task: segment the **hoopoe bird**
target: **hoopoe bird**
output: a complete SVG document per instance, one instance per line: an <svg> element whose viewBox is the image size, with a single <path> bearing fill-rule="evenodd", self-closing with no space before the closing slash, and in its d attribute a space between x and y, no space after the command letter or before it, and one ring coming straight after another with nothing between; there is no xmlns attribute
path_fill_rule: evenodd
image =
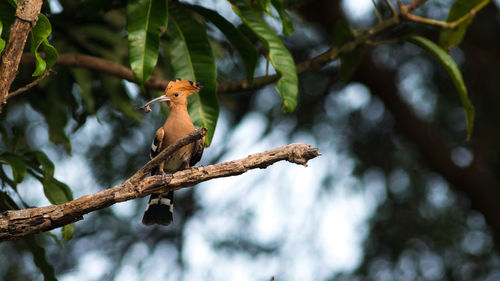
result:
<svg viewBox="0 0 500 281"><path fill-rule="evenodd" d="M155 137L152 143L150 153L150 160L171 144L184 137L195 130L194 126L187 109L188 102L187 98L192 94L200 91L201 87L200 83L179 79L169 82L165 91L165 94L146 103L142 108L147 111L151 111L150 105L160 102L167 102L170 112L164 124L156 132ZM169 157L156 169L150 173L157 175L164 173L171 173L194 166L201 158L204 148L204 138L185 146L178 150ZM173 209L174 205L173 200L174 194L173 190L166 193L158 195L151 195L143 217L142 223L145 225L151 225L155 224L164 225L168 225L172 223L173 219Z"/></svg>

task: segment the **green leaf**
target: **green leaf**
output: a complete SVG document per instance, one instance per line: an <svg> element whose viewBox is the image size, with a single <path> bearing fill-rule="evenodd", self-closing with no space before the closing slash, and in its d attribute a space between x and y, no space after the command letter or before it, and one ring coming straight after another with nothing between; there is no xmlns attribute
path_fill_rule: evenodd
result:
<svg viewBox="0 0 500 281"><path fill-rule="evenodd" d="M23 159L20 157L14 154L10 153L4 153L0 155L0 160L2 160L9 164L12 170L14 183L16 184L22 182L25 176L27 168L25 163Z"/></svg>
<svg viewBox="0 0 500 281"><path fill-rule="evenodd" d="M3 124L9 124L9 122L5 122L5 114L0 115L0 116L0 133L2 136L3 148L0 148L0 151L4 149L7 151L15 152L21 155L25 152L29 150L28 147L25 136L25 129L17 125L11 126L10 125L8 131Z"/></svg>
<svg viewBox="0 0 500 281"><path fill-rule="evenodd" d="M83 103L85 106L87 111L91 113L95 113L95 102L94 98L92 94L92 76L90 71L83 69L72 68L71 71L75 80L77 83L81 91L81 96Z"/></svg>
<svg viewBox="0 0 500 281"><path fill-rule="evenodd" d="M5 46L5 40L2 39L1 36L0 37L0 53L2 52ZM0 36L2 33L3 27L3 25L1 21L0 21Z"/></svg>
<svg viewBox="0 0 500 281"><path fill-rule="evenodd" d="M78 36L75 38L82 38L77 40L78 44L81 47L73 51L80 52L80 48L94 54L111 61L121 61L123 57L128 55L128 48L123 48L123 45L126 44L125 38L117 31L110 28L103 28L103 24L92 23L88 23L84 25L76 25L72 27L72 31Z"/></svg>
<svg viewBox="0 0 500 281"><path fill-rule="evenodd" d="M11 7L16 8L17 8L17 0L7 0L7 1L10 5Z"/></svg>
<svg viewBox="0 0 500 281"><path fill-rule="evenodd" d="M467 28L473 20L473 15L470 18L464 21L455 28L456 29L443 28L440 33L440 45L445 49L455 46L459 45L465 35ZM468 14L473 8L477 8L482 7L490 2L490 0L457 0L451 7L447 18L447 22L453 22Z"/></svg>
<svg viewBox="0 0 500 281"><path fill-rule="evenodd" d="M38 163L42 166L43 178L36 173L32 172L31 174L42 183L44 193L47 199L53 204L61 204L73 200L73 195L71 189L64 183L54 178L54 165L44 153L40 151L34 151L27 153L27 155L35 158Z"/></svg>
<svg viewBox="0 0 500 281"><path fill-rule="evenodd" d="M167 0L129 0L127 3L127 23L128 41L129 59L134 76L137 81L140 85L144 84L150 76L157 62L158 57L160 36L167 26Z"/></svg>
<svg viewBox="0 0 500 281"><path fill-rule="evenodd" d="M78 7L76 10L76 17L79 18L88 18L97 14L101 11L108 11L114 8L115 2L114 0L89 0L85 1L78 1L80 2Z"/></svg>
<svg viewBox="0 0 500 281"><path fill-rule="evenodd" d="M284 35L289 35L293 34L294 30L293 24L290 18L281 2L278 0L272 0L272 5L274 6L278 13L280 17L282 25L282 30Z"/></svg>
<svg viewBox="0 0 500 281"><path fill-rule="evenodd" d="M341 63L339 71L339 77L340 81L344 82L348 82L355 71L361 62L364 56L366 50L367 49L363 46L357 48L351 52L340 56L340 61Z"/></svg>
<svg viewBox="0 0 500 281"><path fill-rule="evenodd" d="M175 76L185 80L191 80L199 82L203 85L203 89L198 93L193 94L189 98L189 113L195 125L207 128L208 132L205 138L205 145L210 145L215 129L219 112L219 107L216 95L216 77L217 73L215 59L204 27L194 19L179 5L172 3L169 8L169 15L172 25L171 27L173 39L169 44L169 48L171 59L171 63Z"/></svg>
<svg viewBox="0 0 500 281"><path fill-rule="evenodd" d="M272 1L268 0L257 0L258 5L259 5L261 10L267 13L270 13L270 2Z"/></svg>
<svg viewBox="0 0 500 281"><path fill-rule="evenodd" d="M69 118L69 114L75 112L77 104L74 97L71 93L73 85L73 81L70 73L66 71L61 71L58 75L57 79L48 79L45 87L47 90L43 91L39 91L34 95L29 95L28 98L32 107L44 116L48 126L49 132L49 140L55 144L62 144L65 148L67 153L71 155L71 142L65 131ZM32 90L37 91L37 89Z"/></svg>
<svg viewBox="0 0 500 281"><path fill-rule="evenodd" d="M40 245L36 239L36 236L31 235L23 239L30 250L32 252L35 265L39 268L43 275L45 281L56 281L57 279L55 273L54 267L50 264L47 258L45 249Z"/></svg>
<svg viewBox="0 0 500 281"><path fill-rule="evenodd" d="M39 14L37 24L31 29L31 52L34 54L36 63L35 72L34 70L33 76L39 76L43 74L47 69L52 67L47 65L47 62L40 56L38 52L40 47L43 42L44 49L47 46L51 46L44 50L49 52L48 57L47 57L53 65L57 59L57 51L48 43L47 39L51 32L51 26L49 21L47 17L43 14Z"/></svg>
<svg viewBox="0 0 500 281"><path fill-rule="evenodd" d="M0 1L0 21L2 22L3 28L2 36L0 37L4 40L8 40L7 39L9 35L10 27L13 22L15 18L16 9L17 5L11 1Z"/></svg>
<svg viewBox="0 0 500 281"><path fill-rule="evenodd" d="M2 191L0 191L0 212L3 212L9 210L18 210L19 208L15 202L6 192Z"/></svg>
<svg viewBox="0 0 500 281"><path fill-rule="evenodd" d="M55 168L53 162L48 158L46 154L41 151L32 151L25 154L32 157L36 160L37 164L41 166L42 168L43 174L44 176L43 181L44 183L48 183L53 180L54 172Z"/></svg>
<svg viewBox="0 0 500 281"><path fill-rule="evenodd" d="M194 5L188 7L201 15L206 19L211 22L223 33L230 42L237 50L245 64L248 84L252 85L258 57L258 53L253 43L241 32L231 23L215 11L199 6Z"/></svg>
<svg viewBox="0 0 500 281"><path fill-rule="evenodd" d="M344 54L340 54L340 61L341 63L339 71L339 79L344 82L347 82L351 77L354 72L363 58L365 52L365 48L366 47L362 46L357 48L351 52ZM332 39L332 45L335 46L340 47L344 44L354 39L354 35L350 26L348 22L344 20L339 20L335 23Z"/></svg>
<svg viewBox="0 0 500 281"><path fill-rule="evenodd" d="M465 113L467 125L467 139L469 139L471 135L473 127L474 115L474 108L468 97L467 89L460 71L458 67L451 57L441 48L433 42L425 38L418 36L408 36L403 39L414 44L420 47L429 53L438 60L439 63L443 66L450 76L459 94Z"/></svg>
<svg viewBox="0 0 500 281"><path fill-rule="evenodd" d="M142 119L142 116L138 113L136 109L133 105L129 97L126 93L125 89L121 81L115 79L108 76L101 75L102 89L109 97L114 107L122 113L129 118L139 121Z"/></svg>
<svg viewBox="0 0 500 281"><path fill-rule="evenodd" d="M64 183L57 180L57 179L53 178L52 180L47 182L43 181L43 183L44 193L47 199L53 204L62 204L69 201L73 200L73 197L71 189Z"/></svg>
<svg viewBox="0 0 500 281"><path fill-rule="evenodd" d="M64 244L62 240L55 234L49 231L45 232L42 234L45 235L53 239L55 243L56 242L62 249L64 246Z"/></svg>
<svg viewBox="0 0 500 281"><path fill-rule="evenodd" d="M340 46L354 39L354 36L351 28L349 24L346 20L340 19L342 20L337 20L335 24L332 36L332 45L335 46Z"/></svg>
<svg viewBox="0 0 500 281"><path fill-rule="evenodd" d="M48 40L45 40L42 42L45 54L46 67L47 69L51 69L54 65L56 62L58 57L58 53L54 46L49 43Z"/></svg>
<svg viewBox="0 0 500 281"><path fill-rule="evenodd" d="M5 167L2 165L0 165L0 178L5 184L11 186L15 191L17 187L17 185L5 172L3 168Z"/></svg>
<svg viewBox="0 0 500 281"><path fill-rule="evenodd" d="M282 98L284 111L288 113L293 112L297 104L298 88L298 81L295 63L290 53L281 40L270 26L265 21L262 17L262 14L254 9L245 1L241 0L237 1L232 1L233 5L236 2L238 10L236 12L241 18L243 22L255 32L259 39L266 47L268 51L269 59L280 77L276 83L275 87Z"/></svg>
<svg viewBox="0 0 500 281"><path fill-rule="evenodd" d="M72 239L74 232L75 227L74 223L73 223L66 225L62 227L62 236L65 241L68 241Z"/></svg>

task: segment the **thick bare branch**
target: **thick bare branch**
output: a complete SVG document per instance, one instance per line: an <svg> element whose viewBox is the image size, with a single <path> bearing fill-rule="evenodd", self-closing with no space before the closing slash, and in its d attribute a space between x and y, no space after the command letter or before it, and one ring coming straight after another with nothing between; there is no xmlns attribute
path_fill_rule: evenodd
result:
<svg viewBox="0 0 500 281"><path fill-rule="evenodd" d="M146 171L154 167L155 163L151 164L156 158L147 164L133 176L124 182L114 187L91 195L87 195L63 204L30 209L6 211L0 219L0 241L18 239L28 235L51 230L82 219L84 215L93 211L105 208L116 203L146 196L153 193L163 193L169 190L174 190L195 185L195 184L215 178L232 176L241 174L251 169L260 168L265 168L279 161L285 160L289 162L307 166L308 160L319 156L318 149L314 148L307 144L295 143L252 155L242 159L201 167L195 167L164 176L141 177ZM204 131L198 131L185 138L193 141ZM164 153L165 158L167 153Z"/></svg>
<svg viewBox="0 0 500 281"><path fill-rule="evenodd" d="M3 105L7 102L9 89L17 74L19 64L28 35L31 29L36 23L42 4L42 0L19 0L14 21L11 26L9 38L0 58L0 113Z"/></svg>
<svg viewBox="0 0 500 281"><path fill-rule="evenodd" d="M105 59L83 54L61 53L58 57L56 65L68 66L69 67L83 68L96 71L102 73L136 83L136 81L131 70L123 65ZM152 90L164 90L169 81L163 79L152 77L145 83L145 87ZM32 54L27 53L22 56L21 64L24 66L35 65L35 59Z"/></svg>

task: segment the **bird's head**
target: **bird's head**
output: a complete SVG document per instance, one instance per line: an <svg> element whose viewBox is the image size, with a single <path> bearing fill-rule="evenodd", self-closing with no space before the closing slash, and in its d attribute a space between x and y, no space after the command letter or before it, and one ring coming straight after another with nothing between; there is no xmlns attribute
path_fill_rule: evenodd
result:
<svg viewBox="0 0 500 281"><path fill-rule="evenodd" d="M195 82L187 80L182 81L182 80L178 78L169 82L165 91L164 95L163 95L148 102L141 108L147 112L151 112L150 105L155 103L162 102L167 102L170 108L182 105L187 106L187 98L192 94L200 91L202 87L199 82Z"/></svg>

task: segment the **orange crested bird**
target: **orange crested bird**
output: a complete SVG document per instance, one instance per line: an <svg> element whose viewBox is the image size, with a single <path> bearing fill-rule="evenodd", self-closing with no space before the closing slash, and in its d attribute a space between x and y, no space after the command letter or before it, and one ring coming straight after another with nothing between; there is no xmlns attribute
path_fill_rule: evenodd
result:
<svg viewBox="0 0 500 281"><path fill-rule="evenodd" d="M154 158L158 154L167 147L195 130L194 126L187 109L188 102L187 98L192 94L200 91L201 86L198 82L186 81L177 78L173 81L169 82L165 91L165 94L146 103L142 108L147 111L151 111L150 105L159 102L166 102L170 109L169 115L162 127L157 130L156 134L151 146L150 155L150 159ZM166 173L171 173L194 166L201 158L204 148L204 138L183 147L182 147L165 160L158 168L150 172L155 175ZM154 224L167 225L171 224L173 220L173 190L166 193L158 195L151 195L143 217L142 223L145 225L152 225Z"/></svg>

